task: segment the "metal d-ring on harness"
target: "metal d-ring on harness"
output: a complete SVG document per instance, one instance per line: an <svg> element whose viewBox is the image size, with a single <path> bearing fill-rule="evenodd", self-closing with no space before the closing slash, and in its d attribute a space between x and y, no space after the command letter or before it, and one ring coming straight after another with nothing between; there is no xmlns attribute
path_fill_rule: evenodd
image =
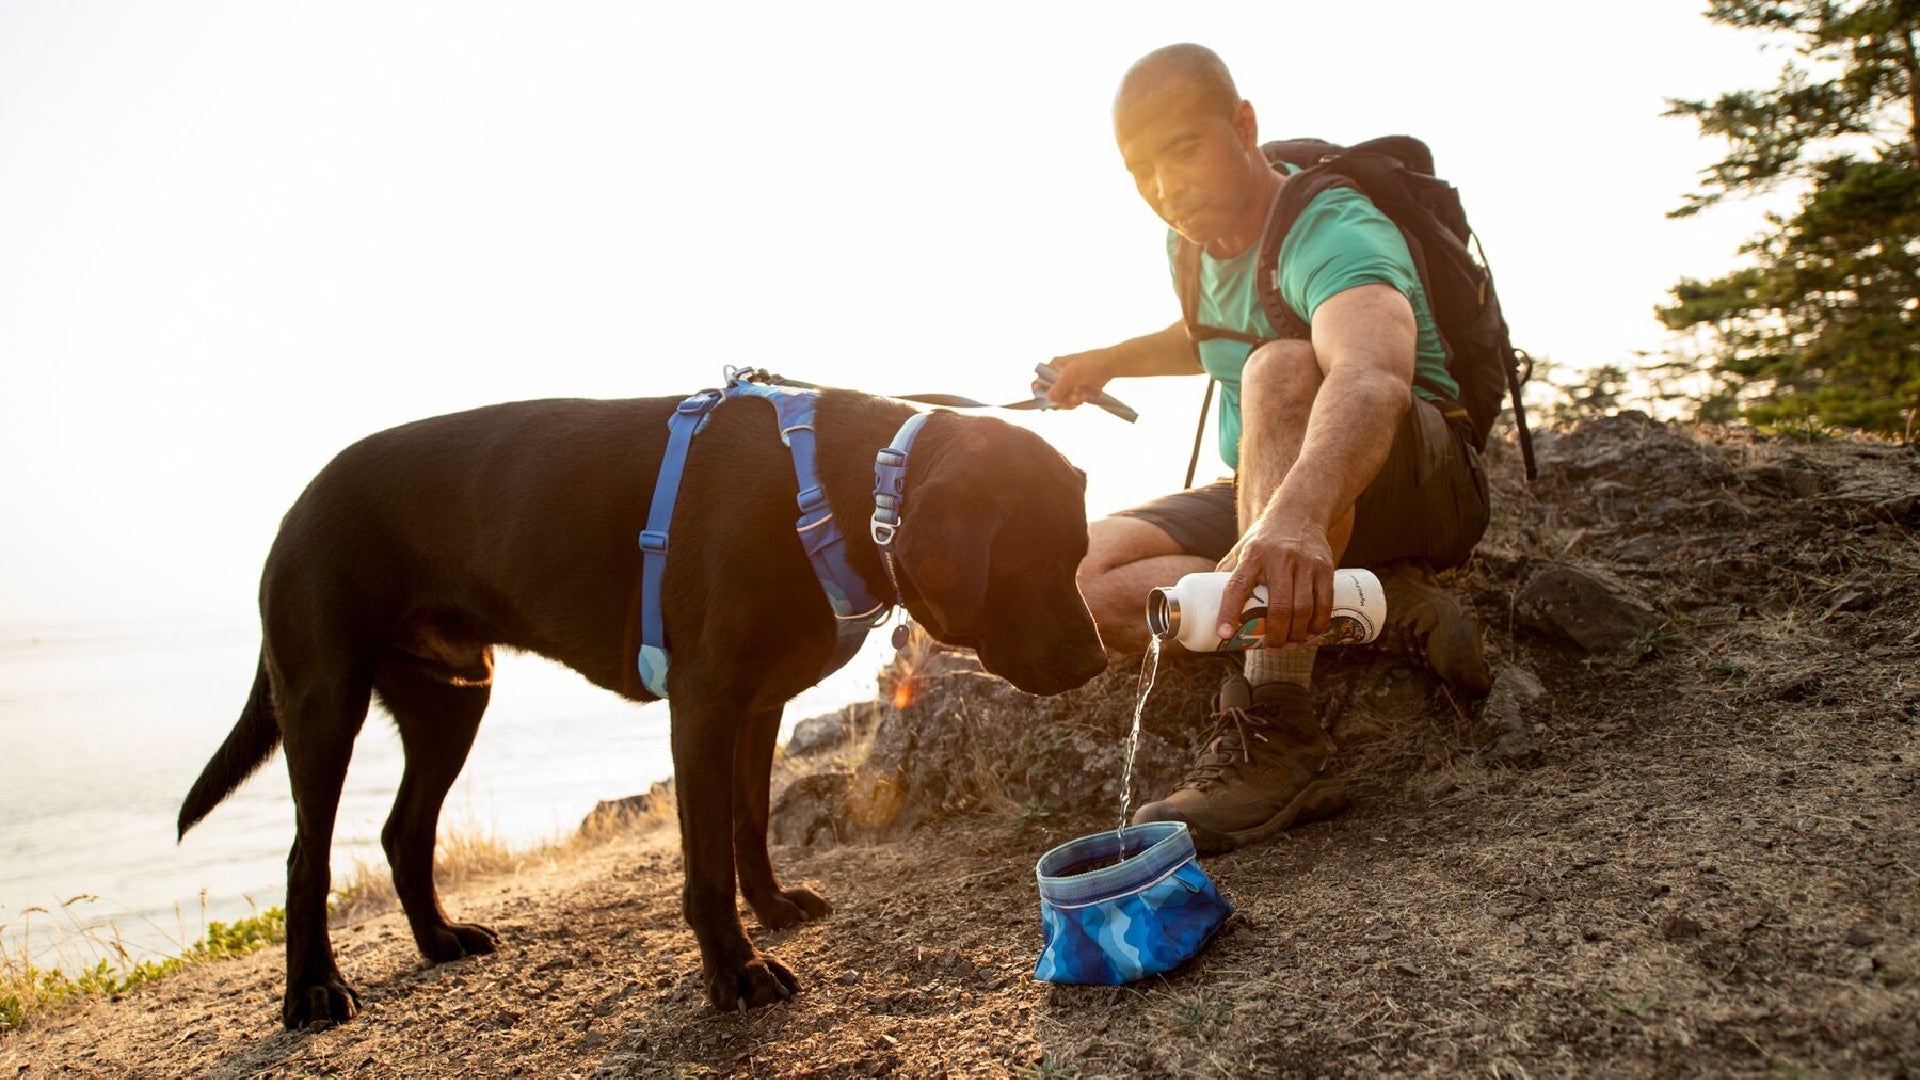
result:
<svg viewBox="0 0 1920 1080"><path fill-rule="evenodd" d="M641 646L638 657L639 674L648 691L665 699L670 658L666 649L660 599L671 519L690 444L721 402L742 396L763 398L775 407L782 443L789 448L798 485L796 531L836 617L836 647L822 675L838 670L858 650L868 631L885 620L900 600L891 544L900 524L908 453L928 414L916 412L876 456L875 508L869 532L879 549L893 593L892 597L875 596L846 560L845 533L834 518L815 469L814 407L818 389L781 383L762 369L725 368L726 387L704 390L681 401L669 419L669 443L657 477L646 526L638 538L642 554Z"/></svg>

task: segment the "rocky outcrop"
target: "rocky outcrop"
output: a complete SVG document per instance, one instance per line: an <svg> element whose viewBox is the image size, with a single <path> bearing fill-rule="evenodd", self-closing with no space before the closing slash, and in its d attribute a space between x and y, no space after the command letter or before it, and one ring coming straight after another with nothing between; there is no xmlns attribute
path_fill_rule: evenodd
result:
<svg viewBox="0 0 1920 1080"><path fill-rule="evenodd" d="M1515 608L1522 625L1595 654L1618 653L1648 641L1665 618L1638 595L1634 589L1601 570L1565 565L1548 565L1530 574L1515 596Z"/></svg>

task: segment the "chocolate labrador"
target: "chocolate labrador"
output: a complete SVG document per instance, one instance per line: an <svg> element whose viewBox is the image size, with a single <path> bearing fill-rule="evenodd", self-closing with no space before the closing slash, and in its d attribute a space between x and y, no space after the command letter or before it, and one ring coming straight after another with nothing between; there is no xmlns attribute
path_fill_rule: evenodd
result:
<svg viewBox="0 0 1920 1080"><path fill-rule="evenodd" d="M490 927L448 920L431 879L436 823L445 796L464 763L489 698L495 645L546 655L627 698L652 701L636 669L641 607L641 533L677 399L562 400L503 404L403 425L351 445L318 474L286 515L266 562L259 592L264 636L256 678L240 719L185 798L178 821L183 834L284 744L298 826L288 862L286 1026L345 1021L360 1005L334 960L326 922L331 832L352 745L375 694L395 719L405 754L404 774L381 839L418 948L431 962L493 952L501 939ZM734 898L736 885L762 926L778 929L828 913L830 906L810 889L782 887L766 851L770 764L785 701L819 679L835 644L835 616L795 531L796 475L767 401L736 398L718 406L687 454L659 602L671 656L671 741L685 862L684 913L700 944L707 997L717 1009L770 1005L796 992L796 977L747 938ZM1084 475L1033 433L989 417L936 411L926 422L908 462L904 514L894 543L901 599L936 640L973 649L984 666L1023 690L1044 696L1080 686L1105 668L1105 656L1074 577L1085 548ZM817 469L854 569L884 597L895 594L866 526L874 507L874 457L913 411L899 401L828 390L816 402Z"/></svg>

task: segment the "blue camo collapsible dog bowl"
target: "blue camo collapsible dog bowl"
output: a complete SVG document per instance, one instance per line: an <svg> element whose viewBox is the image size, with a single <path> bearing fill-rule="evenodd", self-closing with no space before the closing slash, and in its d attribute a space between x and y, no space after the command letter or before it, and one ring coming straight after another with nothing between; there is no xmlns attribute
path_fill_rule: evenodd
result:
<svg viewBox="0 0 1920 1080"><path fill-rule="evenodd" d="M1035 973L1036 980L1070 984L1117 985L1174 969L1203 950L1233 910L1197 863L1195 846L1182 822L1154 822L1078 838L1044 853L1036 867L1044 943Z"/></svg>

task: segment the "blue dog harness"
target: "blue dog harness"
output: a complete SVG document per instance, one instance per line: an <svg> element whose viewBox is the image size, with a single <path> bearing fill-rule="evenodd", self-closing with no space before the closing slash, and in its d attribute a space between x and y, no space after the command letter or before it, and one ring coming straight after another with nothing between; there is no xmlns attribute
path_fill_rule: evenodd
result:
<svg viewBox="0 0 1920 1080"><path fill-rule="evenodd" d="M739 397L758 397L774 405L782 443L789 448L798 485L796 530L836 618L836 647L822 674L838 670L857 652L869 630L883 622L900 600L891 544L901 520L908 453L928 414L916 412L876 456L875 508L869 532L879 549L894 596L875 596L847 561L844 531L835 520L815 468L815 388L781 385L763 370L727 368L725 388L704 390L681 401L669 418L669 442L657 478L646 526L639 536L642 559L641 645L638 657L638 673L649 692L666 699L670 659L665 644L660 592L666 561L670 523L690 445L719 403Z"/></svg>

